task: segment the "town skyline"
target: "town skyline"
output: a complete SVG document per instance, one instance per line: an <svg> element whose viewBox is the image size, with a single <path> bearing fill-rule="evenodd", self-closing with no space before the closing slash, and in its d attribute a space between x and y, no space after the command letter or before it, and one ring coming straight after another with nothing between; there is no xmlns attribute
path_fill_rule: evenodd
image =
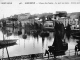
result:
<svg viewBox="0 0 80 60"><path fill-rule="evenodd" d="M0 14L0 19L4 17L4 18L8 17L12 15L24 13L36 14L47 13L55 13L57 11L65 11L69 13L76 12L80 12L80 8L78 8L80 4L21 4L21 5L17 3L22 2L23 2L22 0L18 1L20 0L15 1L17 0L11 1L13 0L2 0L4 1L1 0L0 3L3 2L11 2L14 4L0 4L0 12L1 16ZM51 1L47 0L42 0L44 1L38 0L40 1L32 0L34 1L30 0L30 1L24 0L24 2L31 2L32 1L33 2L72 2L70 1L74 2L79 2L79 0L72 0L74 1L70 0L71 1L64 0L66 1L61 0L59 1L60 0L55 1L57 0L54 1L50 0Z"/></svg>

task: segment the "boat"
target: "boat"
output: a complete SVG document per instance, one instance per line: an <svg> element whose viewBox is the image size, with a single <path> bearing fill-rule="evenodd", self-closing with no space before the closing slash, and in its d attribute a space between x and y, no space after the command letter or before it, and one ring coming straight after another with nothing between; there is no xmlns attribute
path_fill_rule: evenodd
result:
<svg viewBox="0 0 80 60"><path fill-rule="evenodd" d="M22 35L23 39L26 39L27 38L27 34L23 34L25 35Z"/></svg>
<svg viewBox="0 0 80 60"><path fill-rule="evenodd" d="M0 40L0 46L10 45L11 44L15 44L17 40L18 39L12 39L8 40Z"/></svg>
<svg viewBox="0 0 80 60"><path fill-rule="evenodd" d="M4 36L4 32L3 35L3 40L0 40L0 46L3 46L12 44L16 43L17 39L5 39ZM3 31L2 30L2 32L3 32Z"/></svg>
<svg viewBox="0 0 80 60"><path fill-rule="evenodd" d="M11 46L17 45L17 43L12 43L12 44L0 46L0 49L5 48Z"/></svg>
<svg viewBox="0 0 80 60"><path fill-rule="evenodd" d="M43 26L44 28L44 30L52 32L54 32L54 24L53 20L46 20Z"/></svg>

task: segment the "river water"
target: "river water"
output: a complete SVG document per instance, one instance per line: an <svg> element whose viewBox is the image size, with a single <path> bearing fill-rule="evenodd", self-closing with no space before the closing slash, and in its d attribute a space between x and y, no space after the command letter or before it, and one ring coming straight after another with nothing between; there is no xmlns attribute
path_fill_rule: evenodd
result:
<svg viewBox="0 0 80 60"><path fill-rule="evenodd" d="M6 29L4 37L5 36L5 39L19 39L17 40L17 44L13 46L9 46L9 47L7 47L8 51L10 57L12 57L12 56L28 55L28 54L44 53L46 49L48 49L48 46L51 46L53 44L54 41L54 32L50 32L48 37L45 38L43 40L42 37L38 36L37 37L34 37L33 35L27 35L27 38L26 39L23 39L23 35L24 35L24 29L22 29L22 34L21 35L18 35L18 33L17 33L19 29L14 29L14 32L12 28L8 28ZM76 41L77 39L73 39L71 36L69 40L67 38L65 38L65 41L68 43L68 51L69 49L74 49L75 45L76 45ZM0 49L0 57L4 56L4 57L7 57L7 51L6 51L6 48L5 48L4 49L2 48L2 49ZM2 40L3 39L3 33L2 33L2 30L0 30L0 40ZM9 34L8 35L6 33L8 31ZM9 36L8 36L9 35ZM3 52L4 51L4 52Z"/></svg>

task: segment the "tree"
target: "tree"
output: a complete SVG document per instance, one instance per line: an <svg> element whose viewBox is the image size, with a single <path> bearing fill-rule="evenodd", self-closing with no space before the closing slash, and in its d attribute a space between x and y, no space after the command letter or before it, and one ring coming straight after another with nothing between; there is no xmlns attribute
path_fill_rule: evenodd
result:
<svg viewBox="0 0 80 60"><path fill-rule="evenodd" d="M17 18L8 18L9 21L17 21L19 19Z"/></svg>
<svg viewBox="0 0 80 60"><path fill-rule="evenodd" d="M34 15L30 15L28 19L34 19L38 17Z"/></svg>
<svg viewBox="0 0 80 60"><path fill-rule="evenodd" d="M45 20L45 16L41 16L40 19L42 19L42 22L44 26Z"/></svg>
<svg viewBox="0 0 80 60"><path fill-rule="evenodd" d="M57 12L56 16L63 17L67 17L67 12Z"/></svg>
<svg viewBox="0 0 80 60"><path fill-rule="evenodd" d="M53 15L48 15L47 18L47 20L52 20Z"/></svg>

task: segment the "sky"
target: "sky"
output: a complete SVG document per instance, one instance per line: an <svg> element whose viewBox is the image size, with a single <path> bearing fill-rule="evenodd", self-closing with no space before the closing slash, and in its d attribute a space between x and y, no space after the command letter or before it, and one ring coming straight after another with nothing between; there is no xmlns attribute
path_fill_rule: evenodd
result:
<svg viewBox="0 0 80 60"><path fill-rule="evenodd" d="M80 1L78 0L0 0L0 19L4 17L5 18L15 14L28 13L35 14L48 13L55 13L57 11L67 11L68 13L75 12L80 12L80 7L79 9L80 3ZM35 4L26 4L24 3L28 2L26 3L35 2ZM8 4L8 2L11 2L13 4ZM48 3L46 4L40 4L42 3ZM49 4L49 3L53 3L54 4ZM74 3L75 4L72 3L73 1ZM61 4L63 3L65 3L65 4ZM67 2L69 4L66 4ZM6 4L1 4L4 3ZM60 4L58 4L59 2ZM20 5L20 3L21 3L21 4Z"/></svg>

